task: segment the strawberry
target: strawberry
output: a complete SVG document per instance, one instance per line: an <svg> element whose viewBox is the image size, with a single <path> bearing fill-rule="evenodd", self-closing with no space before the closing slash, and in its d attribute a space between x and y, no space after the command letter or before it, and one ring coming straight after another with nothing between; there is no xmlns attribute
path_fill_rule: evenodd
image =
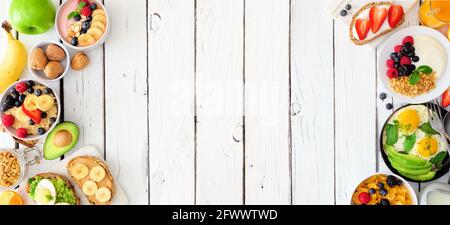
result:
<svg viewBox="0 0 450 225"><path fill-rule="evenodd" d="M396 27L403 19L405 15L404 11L402 6L398 5L391 5L391 6L388 11L388 21L391 28L396 28Z"/></svg>
<svg viewBox="0 0 450 225"><path fill-rule="evenodd" d="M384 23L386 19L388 13L387 8L374 6L370 9L369 16L371 23L372 24L371 29L374 34L377 33Z"/></svg>
<svg viewBox="0 0 450 225"><path fill-rule="evenodd" d="M17 137L21 138L25 138L28 134L28 133L27 129L23 128L18 128L16 131L16 133Z"/></svg>
<svg viewBox="0 0 450 225"><path fill-rule="evenodd" d="M391 68L387 71L387 76L391 79L397 78L399 74L397 69Z"/></svg>
<svg viewBox="0 0 450 225"><path fill-rule="evenodd" d="M82 10L81 9L80 14L82 14L82 15L87 17L91 15L92 14L92 10L90 9L89 5L85 5L87 6L84 6Z"/></svg>
<svg viewBox="0 0 450 225"><path fill-rule="evenodd" d="M446 90L442 96L442 105L444 108L450 105L450 88Z"/></svg>
<svg viewBox="0 0 450 225"><path fill-rule="evenodd" d="M360 40L365 40L371 28L371 21L368 19L357 19L356 23L355 24L356 30Z"/></svg>
<svg viewBox="0 0 450 225"><path fill-rule="evenodd" d="M402 50L403 46L402 45L399 45L395 46L394 50L396 53L400 53Z"/></svg>
<svg viewBox="0 0 450 225"><path fill-rule="evenodd" d="M7 114L3 116L2 121L3 125L6 127L10 127L14 124L15 118L11 115Z"/></svg>
<svg viewBox="0 0 450 225"><path fill-rule="evenodd" d="M28 110L25 108L25 104L22 105L22 110L25 114L26 115L34 122L36 123L34 124L40 124L42 118L41 117L41 111L37 109L35 110L31 110L33 111Z"/></svg>

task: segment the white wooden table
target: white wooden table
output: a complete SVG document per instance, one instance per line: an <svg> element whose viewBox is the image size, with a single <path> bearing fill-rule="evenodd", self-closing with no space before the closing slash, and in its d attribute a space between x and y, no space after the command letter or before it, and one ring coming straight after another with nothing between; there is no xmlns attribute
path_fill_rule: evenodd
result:
<svg viewBox="0 0 450 225"><path fill-rule="evenodd" d="M69 74L60 82L51 84L58 90L63 101L63 119L76 122L82 128L78 147L89 144L100 148L115 175L127 193L131 204L348 204L356 184L362 178L378 171L388 171L377 151L379 129L391 112L385 109L386 102L393 102L396 108L401 105L390 98L383 102L376 97L382 90L377 78L376 67L377 52L363 47L356 47L348 40L347 27L331 19L325 10L331 0L310 1L300 0L103 0L112 18L112 31L104 46L88 53L92 63L86 70ZM46 39L58 40L55 31L38 36L18 35L29 48L37 42ZM0 18L6 19L10 0L2 0L0 4ZM15 143L4 133L1 138L1 147L14 147ZM413 15L407 21L412 24L418 24L417 16ZM39 167L50 166L56 162L43 161ZM31 74L26 70L22 78L32 78ZM413 184L418 191L425 185Z"/></svg>

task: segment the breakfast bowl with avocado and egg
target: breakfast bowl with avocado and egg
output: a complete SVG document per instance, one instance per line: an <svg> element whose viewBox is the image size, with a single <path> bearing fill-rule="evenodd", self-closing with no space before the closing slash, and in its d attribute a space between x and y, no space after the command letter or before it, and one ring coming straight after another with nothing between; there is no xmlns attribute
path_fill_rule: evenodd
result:
<svg viewBox="0 0 450 225"><path fill-rule="evenodd" d="M450 161L447 150L448 142L444 136L432 128L430 121L430 117L429 112L438 113L434 111L430 111L426 105L420 104L415 105L406 105L398 109L390 116L383 127L380 142L381 155L384 161L391 171L409 181L418 182L424 182L436 180L444 175L449 171ZM444 108L438 107L444 115L447 111Z"/></svg>

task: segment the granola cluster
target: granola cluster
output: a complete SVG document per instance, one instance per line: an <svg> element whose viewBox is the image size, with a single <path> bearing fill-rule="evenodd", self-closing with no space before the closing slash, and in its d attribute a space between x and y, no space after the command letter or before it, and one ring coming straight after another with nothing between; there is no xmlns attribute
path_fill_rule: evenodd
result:
<svg viewBox="0 0 450 225"><path fill-rule="evenodd" d="M0 187L9 187L15 184L18 180L19 179L21 170L19 161L16 156L9 152L0 152Z"/></svg>
<svg viewBox="0 0 450 225"><path fill-rule="evenodd" d="M409 77L405 76L401 76L393 79L391 79L391 86L395 92L399 93L402 95L406 96L413 97L426 93L435 88L436 84L436 77L434 71L432 74L428 75L421 74L419 82L415 85L413 85L409 84Z"/></svg>

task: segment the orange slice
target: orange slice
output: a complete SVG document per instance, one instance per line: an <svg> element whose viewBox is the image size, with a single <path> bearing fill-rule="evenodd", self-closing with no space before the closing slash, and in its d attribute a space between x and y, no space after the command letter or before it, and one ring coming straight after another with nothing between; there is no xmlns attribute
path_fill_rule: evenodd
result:
<svg viewBox="0 0 450 225"><path fill-rule="evenodd" d="M17 193L13 191L4 191L0 196L0 205L23 205L23 200L21 196Z"/></svg>
<svg viewBox="0 0 450 225"><path fill-rule="evenodd" d="M79 46L84 47L90 46L91 45L95 43L96 41L94 37L88 34L83 34L78 38Z"/></svg>

